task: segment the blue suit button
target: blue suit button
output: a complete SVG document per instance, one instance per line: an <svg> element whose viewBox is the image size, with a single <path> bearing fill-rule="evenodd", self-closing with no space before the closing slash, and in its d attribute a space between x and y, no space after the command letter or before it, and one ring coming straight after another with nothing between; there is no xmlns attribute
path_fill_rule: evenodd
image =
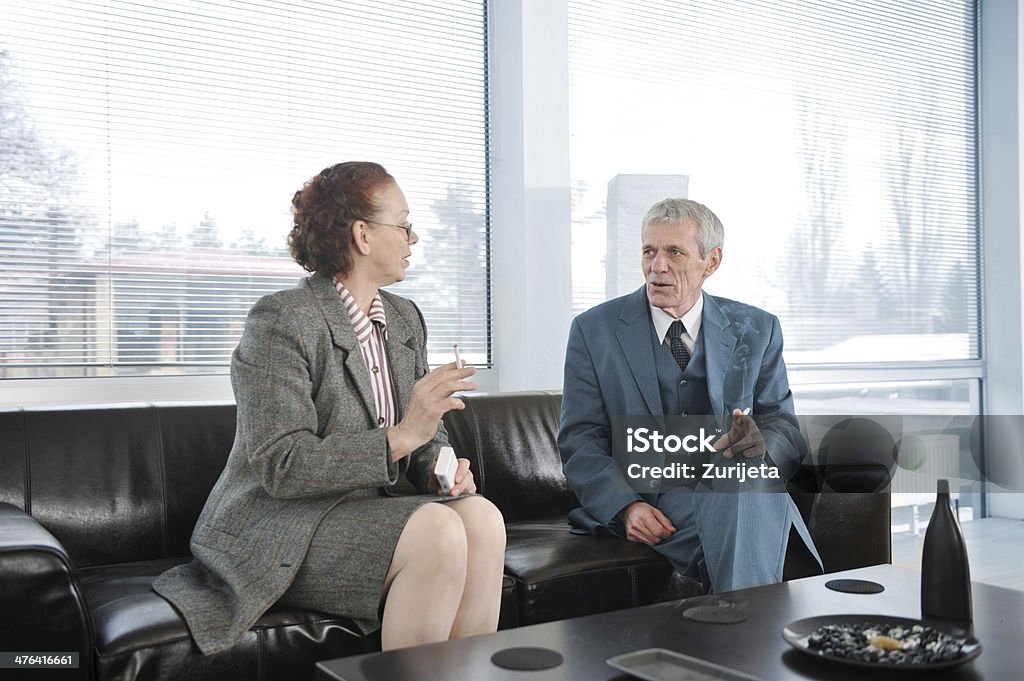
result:
<svg viewBox="0 0 1024 681"><path fill-rule="evenodd" d="M689 414L685 410L681 412L681 416L686 416Z"/></svg>
<svg viewBox="0 0 1024 681"><path fill-rule="evenodd" d="M680 386L684 386L687 384L687 380L686 379L682 379L679 384Z"/></svg>
<svg viewBox="0 0 1024 681"><path fill-rule="evenodd" d="M655 488L659 487L659 483L660 484L658 480L650 480L649 484L651 488Z"/></svg>

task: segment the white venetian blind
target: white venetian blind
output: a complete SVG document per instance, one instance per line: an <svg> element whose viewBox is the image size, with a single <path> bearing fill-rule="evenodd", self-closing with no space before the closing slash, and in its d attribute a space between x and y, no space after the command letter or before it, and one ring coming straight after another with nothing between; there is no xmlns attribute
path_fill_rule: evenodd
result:
<svg viewBox="0 0 1024 681"><path fill-rule="evenodd" d="M485 8L482 0L299 2L220 0L5 0L0 6L0 378L224 371L249 307L261 295L294 285L304 273L288 256L285 240L291 226L290 199L304 181L325 167L344 160L374 160L384 165L404 188L419 240L406 281L394 290L417 301L427 318L435 361L446 361L456 339L470 362L489 365L486 134Z"/></svg>
<svg viewBox="0 0 1024 681"><path fill-rule="evenodd" d="M610 1L569 0L570 87L574 305L577 310L641 286L639 222L648 206L667 196L687 196L705 203L722 218L726 231L723 267L704 285L707 291L763 307L781 316L789 363L804 364L975 359L979 355L979 246L976 137L976 3L963 0L859 0L855 2L767 0Z"/></svg>

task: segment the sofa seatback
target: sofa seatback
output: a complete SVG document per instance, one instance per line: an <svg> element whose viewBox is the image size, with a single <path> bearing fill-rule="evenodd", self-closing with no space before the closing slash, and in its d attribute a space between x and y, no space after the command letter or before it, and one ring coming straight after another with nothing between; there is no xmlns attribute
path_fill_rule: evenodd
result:
<svg viewBox="0 0 1024 681"><path fill-rule="evenodd" d="M10 410L0 412L0 501L18 506L36 518L64 545L77 567L187 555L190 535L206 497L223 468L234 437L235 407L229 404L175 406L137 405L81 409Z"/></svg>
<svg viewBox="0 0 1024 681"><path fill-rule="evenodd" d="M188 555L190 535L206 498L224 466L234 438L236 407L224 403L192 405L127 405L86 408L17 409L0 411L0 502L8 502L29 512L61 541L78 567ZM560 404L560 394L539 391L467 397L465 410L448 412L444 420L457 455L470 459L480 491L500 508L508 521L535 519L563 515L578 504L563 475L556 443Z"/></svg>
<svg viewBox="0 0 1024 681"><path fill-rule="evenodd" d="M561 400L560 393L534 391L474 396L465 400L466 409L448 412L444 418L450 441L458 456L469 459L480 492L501 510L507 522L545 518L564 515L579 505L562 472L561 460L556 442Z"/></svg>
<svg viewBox="0 0 1024 681"><path fill-rule="evenodd" d="M225 464L234 437L235 407L231 404L137 405L81 409L29 409L0 411L0 500L26 510L61 541L78 567L188 555L190 535L207 496ZM531 392L472 396L466 399L466 409L445 415L445 423L457 454L470 459L481 492L496 504L509 522L556 517L579 505L563 476L556 441L561 397L559 393ZM829 572L889 561L889 493L819 493L830 473L807 465L792 487Z"/></svg>

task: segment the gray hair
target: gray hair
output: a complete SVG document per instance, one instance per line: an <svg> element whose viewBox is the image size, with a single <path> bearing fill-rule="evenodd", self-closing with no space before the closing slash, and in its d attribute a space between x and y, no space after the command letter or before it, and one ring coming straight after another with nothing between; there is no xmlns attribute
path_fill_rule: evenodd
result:
<svg viewBox="0 0 1024 681"><path fill-rule="evenodd" d="M654 223L669 224L680 224L688 220L693 220L697 226L697 239L701 258L704 259L715 248L722 248L724 244L724 228L718 217L706 206L696 201L684 198L669 198L658 202L649 209L643 219L641 232L650 224Z"/></svg>

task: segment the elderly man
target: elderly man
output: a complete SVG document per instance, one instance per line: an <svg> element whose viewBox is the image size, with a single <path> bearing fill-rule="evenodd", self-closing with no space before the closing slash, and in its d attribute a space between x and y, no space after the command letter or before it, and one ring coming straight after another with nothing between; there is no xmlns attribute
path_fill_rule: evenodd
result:
<svg viewBox="0 0 1024 681"><path fill-rule="evenodd" d="M565 475L583 506L569 515L575 527L591 531L607 531L631 541L641 542L666 556L681 573L701 581L707 590L718 592L781 581L789 537L798 536L820 567L820 560L794 502L785 491L785 479L796 470L807 448L793 416L792 397L782 356L783 342L778 318L756 307L702 293L702 285L722 264L724 229L717 216L704 205L688 199L666 199L652 206L642 222L642 267L646 285L631 294L603 303L578 316L572 324L566 354L559 444ZM676 471L694 483L669 485L665 468L624 465L621 442L645 431L626 427L654 417L664 419L702 414L724 434L714 436L713 450ZM732 473L752 471L751 479L732 477L727 485L711 478ZM710 439L691 438L690 443L710 443ZM641 441L646 452L651 440Z"/></svg>

